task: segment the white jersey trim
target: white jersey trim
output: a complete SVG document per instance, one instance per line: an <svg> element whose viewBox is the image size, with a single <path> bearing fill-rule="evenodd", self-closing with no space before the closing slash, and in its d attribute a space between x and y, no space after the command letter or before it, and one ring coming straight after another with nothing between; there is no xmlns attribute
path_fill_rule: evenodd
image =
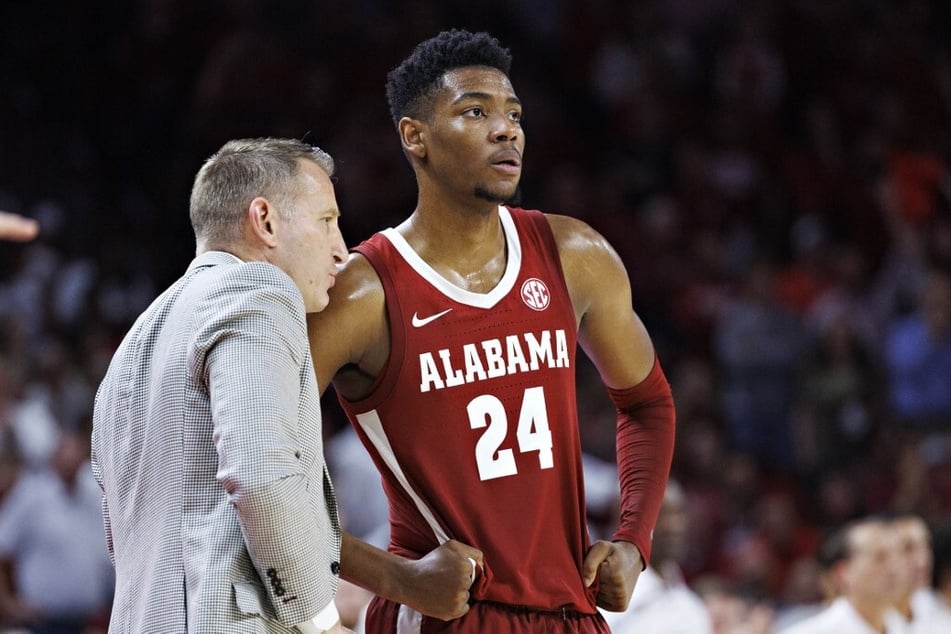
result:
<svg viewBox="0 0 951 634"><path fill-rule="evenodd" d="M507 256L506 269L499 283L488 293L474 293L461 288L445 279L418 255L398 231L393 228L384 229L381 233L394 247L410 266L440 292L449 298L459 303L485 309L492 308L508 294L514 286L521 267L522 252L519 237L508 209L500 205L498 209L500 220L507 245Z"/></svg>
<svg viewBox="0 0 951 634"><path fill-rule="evenodd" d="M399 608L397 621L396 634L418 634L421 632L422 618L422 614L405 605L401 604Z"/></svg>
<svg viewBox="0 0 951 634"><path fill-rule="evenodd" d="M402 470L383 428L382 423L376 410L374 409L356 416L358 422L381 457L402 487L414 502L418 510L432 530L438 542L442 544L449 540L448 536L436 520L432 512L426 504L409 484Z"/></svg>

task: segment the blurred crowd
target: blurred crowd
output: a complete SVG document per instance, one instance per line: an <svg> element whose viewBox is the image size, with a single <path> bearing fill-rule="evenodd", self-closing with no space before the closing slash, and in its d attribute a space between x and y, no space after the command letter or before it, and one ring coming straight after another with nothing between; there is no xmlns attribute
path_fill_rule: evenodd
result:
<svg viewBox="0 0 951 634"><path fill-rule="evenodd" d="M231 137L268 136L303 137L335 156L343 232L351 245L404 216L415 202L415 186L389 119L384 94L385 73L424 38L452 26L490 31L514 52L512 81L525 107L526 150L521 205L582 218L609 238L630 271L636 309L653 336L678 402L678 434L673 474L683 489L688 539L680 564L685 582L709 599L714 612L769 630L785 610L823 599L821 543L852 520L883 512L921 517L933 536L934 586L951 593L951 4L937 0L705 0L512 0L462 1L146 0L124 3L61 3L41 0L0 7L0 207L40 220L40 237L27 244L0 243L0 592L0 623L48 623L50 633L83 621L92 632L107 619L111 572L95 522L99 503L86 464L92 397L120 337L155 294L183 271L195 251L186 213L191 179L203 160ZM578 377L592 535L606 536L616 507L613 411L594 370L581 361ZM364 465L330 390L324 400L328 452L350 530L385 544L385 509L366 502L378 480Z"/></svg>

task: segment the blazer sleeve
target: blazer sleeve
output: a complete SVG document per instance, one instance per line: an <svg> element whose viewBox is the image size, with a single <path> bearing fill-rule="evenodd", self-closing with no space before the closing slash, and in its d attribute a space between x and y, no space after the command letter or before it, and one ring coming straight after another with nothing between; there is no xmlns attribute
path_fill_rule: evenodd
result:
<svg viewBox="0 0 951 634"><path fill-rule="evenodd" d="M110 561L114 569L116 564L111 519L107 499L104 493L102 471L95 448L95 442L92 442L91 457L90 462L91 470L100 489L101 497L101 502L100 504L107 549Z"/></svg>
<svg viewBox="0 0 951 634"><path fill-rule="evenodd" d="M218 456L218 478L234 508L247 549L279 619L289 626L309 620L332 601L337 584L340 535L338 523L330 517L324 494L324 462L318 424L315 439L301 431L300 416L307 411L319 417L319 399L308 347L304 306L300 294L289 277L272 265L246 264L216 292L210 294L199 308L193 362L207 383L212 410L214 443Z"/></svg>

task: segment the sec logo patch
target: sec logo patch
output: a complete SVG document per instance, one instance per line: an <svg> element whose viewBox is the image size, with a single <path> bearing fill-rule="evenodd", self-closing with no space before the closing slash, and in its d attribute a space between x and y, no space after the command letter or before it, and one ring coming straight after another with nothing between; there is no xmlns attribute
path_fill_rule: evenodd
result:
<svg viewBox="0 0 951 634"><path fill-rule="evenodd" d="M536 311L541 311L547 308L550 302L550 293L546 284L542 281L536 278L530 278L524 282L521 288L521 297L526 305Z"/></svg>

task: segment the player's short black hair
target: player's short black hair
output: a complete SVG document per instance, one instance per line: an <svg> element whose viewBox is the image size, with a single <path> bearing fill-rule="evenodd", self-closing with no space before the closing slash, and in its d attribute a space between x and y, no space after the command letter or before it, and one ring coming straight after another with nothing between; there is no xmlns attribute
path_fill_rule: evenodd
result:
<svg viewBox="0 0 951 634"><path fill-rule="evenodd" d="M473 66L483 66L495 68L508 75L512 59L509 49L503 48L496 38L485 32L473 33L465 30L453 29L441 33L417 45L413 53L388 74L386 91L392 119L395 125L404 115L420 119L425 118L427 102L439 86L445 73L458 68Z"/></svg>

